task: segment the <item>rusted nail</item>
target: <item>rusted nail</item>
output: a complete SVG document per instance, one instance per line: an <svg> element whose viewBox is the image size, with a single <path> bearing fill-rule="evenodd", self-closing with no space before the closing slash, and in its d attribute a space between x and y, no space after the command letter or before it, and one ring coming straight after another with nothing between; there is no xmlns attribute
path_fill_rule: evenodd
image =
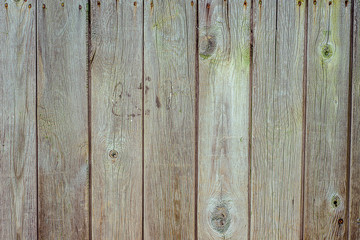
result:
<svg viewBox="0 0 360 240"><path fill-rule="evenodd" d="M24 0L24 2L27 2L27 0Z"/></svg>
<svg viewBox="0 0 360 240"><path fill-rule="evenodd" d="M191 2L191 6L194 6L194 2L192 0Z"/></svg>
<svg viewBox="0 0 360 240"><path fill-rule="evenodd" d="M338 221L339 224L343 224L344 222L342 218L341 217Z"/></svg>
<svg viewBox="0 0 360 240"><path fill-rule="evenodd" d="M332 5L332 1L329 1L329 6Z"/></svg>
<svg viewBox="0 0 360 240"><path fill-rule="evenodd" d="M245 8L247 5L247 1L245 0L244 3Z"/></svg>
<svg viewBox="0 0 360 240"><path fill-rule="evenodd" d="M28 6L29 10L31 8L31 4L29 4Z"/></svg>
<svg viewBox="0 0 360 240"><path fill-rule="evenodd" d="M61 6L64 7L64 3L61 3Z"/></svg>
<svg viewBox="0 0 360 240"><path fill-rule="evenodd" d="M119 153L115 150L112 150L109 152L109 156L112 158L117 158L118 154Z"/></svg>
<svg viewBox="0 0 360 240"><path fill-rule="evenodd" d="M259 3L259 5L262 5L262 1L260 0Z"/></svg>
<svg viewBox="0 0 360 240"><path fill-rule="evenodd" d="M45 4L43 4L42 7L44 10L46 8Z"/></svg>
<svg viewBox="0 0 360 240"><path fill-rule="evenodd" d="M97 5L100 6L101 5L100 1L97 1Z"/></svg>
<svg viewBox="0 0 360 240"><path fill-rule="evenodd" d="M150 4L151 8L153 8L154 4L152 0Z"/></svg>
<svg viewBox="0 0 360 240"><path fill-rule="evenodd" d="M134 4L135 8L137 6L137 2L135 0Z"/></svg>
<svg viewBox="0 0 360 240"><path fill-rule="evenodd" d="M349 2L350 1L346 0L345 3L345 7L347 7Z"/></svg>
<svg viewBox="0 0 360 240"><path fill-rule="evenodd" d="M298 6L301 6L302 2L300 1L298 1Z"/></svg>
<svg viewBox="0 0 360 240"><path fill-rule="evenodd" d="M81 4L80 6L79 4L79 10L83 9L82 8Z"/></svg>
<svg viewBox="0 0 360 240"><path fill-rule="evenodd" d="M5 8L8 8L8 3L5 3Z"/></svg>
<svg viewBox="0 0 360 240"><path fill-rule="evenodd" d="M314 0L313 3L315 5L318 3L316 2L318 1Z"/></svg>
<svg viewBox="0 0 360 240"><path fill-rule="evenodd" d="M210 9L210 3L207 3L206 7L208 8L206 9Z"/></svg>

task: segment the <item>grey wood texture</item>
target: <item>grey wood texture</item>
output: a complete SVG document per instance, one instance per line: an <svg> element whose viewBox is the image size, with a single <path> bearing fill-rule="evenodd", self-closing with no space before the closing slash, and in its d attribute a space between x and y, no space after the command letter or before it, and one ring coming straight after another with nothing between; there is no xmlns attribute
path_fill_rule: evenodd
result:
<svg viewBox="0 0 360 240"><path fill-rule="evenodd" d="M87 23L89 8L86 0L62 2L50 0L38 1L37 14L37 33L38 37L37 62L37 84L38 151L38 229L39 239L89 239L89 181L88 171L89 167L88 156L89 152L88 131L88 111L87 66L88 58L87 51L88 27Z"/></svg>
<svg viewBox="0 0 360 240"><path fill-rule="evenodd" d="M142 60L143 2L138 0L135 7L132 1L120 0L122 1L101 1L99 5L96 0L91 2L91 54L90 58L91 82L91 139L92 147L91 151L92 167L92 239L141 239L142 233L142 103L142 73L143 67Z"/></svg>
<svg viewBox="0 0 360 240"><path fill-rule="evenodd" d="M1 3L0 12L0 106L0 239L12 240L19 239L36 239L37 234L36 185L36 26L35 1L30 1L26 3L22 1Z"/></svg>

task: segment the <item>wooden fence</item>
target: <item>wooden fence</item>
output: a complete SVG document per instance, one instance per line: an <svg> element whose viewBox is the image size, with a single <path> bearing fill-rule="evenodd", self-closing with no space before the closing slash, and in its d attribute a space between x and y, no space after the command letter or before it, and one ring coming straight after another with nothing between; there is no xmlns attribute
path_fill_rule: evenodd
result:
<svg viewBox="0 0 360 240"><path fill-rule="evenodd" d="M360 239L360 1L352 0L127 0L0 0L0 240L31 239L133 239L158 240L185 239Z"/></svg>

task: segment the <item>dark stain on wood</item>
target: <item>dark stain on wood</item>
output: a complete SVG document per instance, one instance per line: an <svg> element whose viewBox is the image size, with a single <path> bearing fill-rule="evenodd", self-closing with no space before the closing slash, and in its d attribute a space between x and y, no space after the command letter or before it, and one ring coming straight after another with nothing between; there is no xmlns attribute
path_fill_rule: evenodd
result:
<svg viewBox="0 0 360 240"><path fill-rule="evenodd" d="M229 212L229 208L227 204L223 202L220 202L211 213L210 220L211 225L214 230L222 234L223 234L229 229L231 222L230 214Z"/></svg>
<svg viewBox="0 0 360 240"><path fill-rule="evenodd" d="M214 53L217 46L216 37L213 35L207 35L203 37L202 38L200 41L200 56L204 59L210 58L213 53Z"/></svg>
<svg viewBox="0 0 360 240"><path fill-rule="evenodd" d="M157 108L160 108L161 107L161 103L159 98L160 97L156 96L156 104Z"/></svg>

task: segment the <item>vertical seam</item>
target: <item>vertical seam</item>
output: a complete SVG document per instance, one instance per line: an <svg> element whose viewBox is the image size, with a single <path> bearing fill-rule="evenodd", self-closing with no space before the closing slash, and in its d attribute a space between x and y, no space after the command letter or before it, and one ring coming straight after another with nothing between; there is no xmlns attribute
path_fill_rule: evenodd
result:
<svg viewBox="0 0 360 240"><path fill-rule="evenodd" d="M252 155L252 98L253 76L253 66L254 64L253 59L254 37L254 0L251 0L250 17L250 56L249 77L249 120L248 127L249 125L248 136L248 239L250 240L251 238L251 187L251 183Z"/></svg>
<svg viewBox="0 0 360 240"><path fill-rule="evenodd" d="M92 238L92 157L91 159L92 154L91 133L92 129L91 128L91 60L90 56L92 47L91 40L91 0L88 0L88 6L87 18L88 22L87 43L88 41L87 48L87 69L88 91L88 164L89 190L88 188L89 195L88 199L89 203L89 240L93 239Z"/></svg>
<svg viewBox="0 0 360 240"><path fill-rule="evenodd" d="M35 9L35 66L35 83L35 112L35 116L36 142L36 222L37 230L36 228L37 239L39 239L39 180L38 173L39 175L38 165L39 167L38 158L38 34L37 36L38 30L38 22L37 17L38 1L36 0Z"/></svg>
<svg viewBox="0 0 360 240"><path fill-rule="evenodd" d="M352 146L351 148L352 141L351 137L352 137L351 133L352 127L352 94L353 88L352 84L353 78L352 80L353 63L354 59L353 58L354 33L354 15L355 1L351 1L351 6L350 29L350 47L349 52L350 50L349 59L349 78L348 109L348 122L347 145L347 173L346 178L347 182L346 201L347 206L346 208L346 212L347 226L345 238L350 239L350 202L351 180L350 176L351 172L350 166L351 168L351 154Z"/></svg>
<svg viewBox="0 0 360 240"><path fill-rule="evenodd" d="M305 3L305 14L304 19L305 17L304 30L304 42L303 65L303 97L302 102L303 100L302 117L303 117L302 122L302 150L301 155L302 153L301 160L301 189L300 216L301 217L300 224L300 240L304 239L304 212L305 206L304 208L305 196L305 180L306 148L306 128L307 120L306 122L307 110L307 53L308 31L308 0Z"/></svg>
<svg viewBox="0 0 360 240"><path fill-rule="evenodd" d="M199 135L198 137L199 131L199 1L197 0L196 3L196 38L195 42L196 46L195 53L195 188L194 192L195 196L195 205L194 209L195 213L194 239L197 240L198 238L198 155Z"/></svg>
<svg viewBox="0 0 360 240"><path fill-rule="evenodd" d="M145 206L144 201L145 195L145 191L144 186L145 188L144 176L145 170L144 147L144 136L145 116L144 112L145 104L145 99L144 101L145 94L144 90L145 88L145 84L144 77L145 73L144 64L144 47L145 43L144 38L145 25L144 20L145 20L144 16L145 12L145 4L144 0L143 0L142 5L142 141L142 191L142 220L141 218L142 226L142 240L144 240L145 219Z"/></svg>

